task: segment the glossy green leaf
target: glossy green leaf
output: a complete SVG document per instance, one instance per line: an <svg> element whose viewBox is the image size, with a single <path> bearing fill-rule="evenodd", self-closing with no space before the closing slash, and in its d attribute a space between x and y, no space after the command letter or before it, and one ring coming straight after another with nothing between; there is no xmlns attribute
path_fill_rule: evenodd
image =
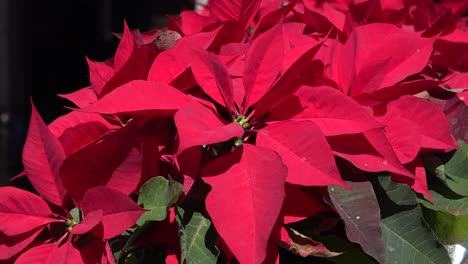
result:
<svg viewBox="0 0 468 264"><path fill-rule="evenodd" d="M216 263L220 252L216 246L217 238L217 234L210 220L203 215L202 213L189 211L182 207L176 207L176 218L179 228L181 255L181 263L206 264Z"/></svg>
<svg viewBox="0 0 468 264"><path fill-rule="evenodd" d="M451 158L447 161L435 155L425 155L423 159L425 168L435 176L441 180L447 186L454 192L460 195L468 196L468 146L462 140L458 140L458 145L460 149L456 151Z"/></svg>
<svg viewBox="0 0 468 264"><path fill-rule="evenodd" d="M437 239L436 235L432 232L424 221L421 209L416 201L416 197L408 185L392 182L388 176L379 176L376 181L374 187L381 206L382 222L382 229L385 245L386 263L399 263L403 264L421 263L446 264L451 262L447 252L442 245Z"/></svg>
<svg viewBox="0 0 468 264"><path fill-rule="evenodd" d="M432 210L428 209L423 206L423 211L425 219L431 227L434 232L442 243L447 244L454 244L462 242L468 239L468 215L455 215L442 211Z"/></svg>
<svg viewBox="0 0 468 264"><path fill-rule="evenodd" d="M436 186L436 191L431 189L430 193L435 200L434 204L433 204L423 199L419 199L418 202L423 205L424 218L428 223L441 242L445 244L453 244L462 242L468 239L468 197L460 196L451 192L442 186Z"/></svg>
<svg viewBox="0 0 468 264"><path fill-rule="evenodd" d="M160 221L165 219L167 215L169 209L178 199L180 195L184 190L183 186L179 183L172 180L168 180L162 176L158 176L149 180L141 187L140 191L140 195L138 199L138 204L142 206L144 209L151 210L144 213L139 219L137 223L140 225L144 224L147 221Z"/></svg>
<svg viewBox="0 0 468 264"><path fill-rule="evenodd" d="M455 152L451 159L445 164L445 173L447 177L446 183L453 191L461 195L468 196L468 146L461 140L459 140L458 143L460 150Z"/></svg>

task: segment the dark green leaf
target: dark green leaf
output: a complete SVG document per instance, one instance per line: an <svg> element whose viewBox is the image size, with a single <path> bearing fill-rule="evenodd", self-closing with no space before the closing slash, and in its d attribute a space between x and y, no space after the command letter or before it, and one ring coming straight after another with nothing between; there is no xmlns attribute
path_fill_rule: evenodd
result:
<svg viewBox="0 0 468 264"><path fill-rule="evenodd" d="M442 186L436 186L435 190L430 190L431 196L435 199L435 203L433 204L423 199L417 201L423 205L424 218L428 223L441 242L445 244L453 244L468 240L468 197L459 196L453 193Z"/></svg>
<svg viewBox="0 0 468 264"><path fill-rule="evenodd" d="M442 211L428 209L423 206L423 211L425 219L431 227L434 232L442 243L447 244L453 244L462 242L468 240L468 215L455 215Z"/></svg>
<svg viewBox="0 0 468 264"><path fill-rule="evenodd" d="M143 214L139 219L137 223L142 226L146 221L159 221L163 220L167 217L167 213L169 209L178 199L180 195L184 190L183 186L179 183L172 180L168 180L165 178L161 176L149 179L140 189L140 195L138 199L138 204L144 208L150 210L150 211Z"/></svg>
<svg viewBox="0 0 468 264"><path fill-rule="evenodd" d="M416 197L409 186L402 184L392 182L389 176L380 176L374 186L382 211L382 228L385 245L386 263L399 263L403 264L422 263L445 264L450 263L450 259L447 252L434 234L427 226L423 218L421 209L416 201Z"/></svg>
<svg viewBox="0 0 468 264"><path fill-rule="evenodd" d="M430 172L438 178L447 186L454 192L460 195L468 196L468 146L461 140L459 140L458 143L460 150L456 151L450 159L444 159L443 156L439 157L435 155L425 155L423 158L424 162L424 166L426 170Z"/></svg>
<svg viewBox="0 0 468 264"><path fill-rule="evenodd" d="M70 209L70 214L75 222L78 223L80 223L82 219L81 218L81 214L80 210L76 207L71 210Z"/></svg>
<svg viewBox="0 0 468 264"><path fill-rule="evenodd" d="M176 207L176 219L179 227L181 254L181 263L195 263L205 264L216 263L220 252L216 246L217 238L218 237L211 222L208 218L204 217L202 213L189 211L182 207Z"/></svg>

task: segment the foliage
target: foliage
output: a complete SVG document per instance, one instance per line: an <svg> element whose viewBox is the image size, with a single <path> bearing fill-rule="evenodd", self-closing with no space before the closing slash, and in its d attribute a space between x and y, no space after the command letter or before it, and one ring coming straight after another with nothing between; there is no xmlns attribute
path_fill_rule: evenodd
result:
<svg viewBox="0 0 468 264"><path fill-rule="evenodd" d="M13 263L218 263L277 263L281 262L348 263L351 259L364 263L447 263L451 260L443 244L466 242L468 180L466 103L468 83L468 49L467 4L450 1L402 1L379 0L357 1L300 1L212 0L206 8L197 12L185 11L170 20L168 28L148 32L132 31L126 26L114 57L104 62L89 61L90 86L63 96L74 104L73 111L46 125L33 105L29 130L23 153L24 173L38 194L12 187L0 187L0 259Z"/></svg>

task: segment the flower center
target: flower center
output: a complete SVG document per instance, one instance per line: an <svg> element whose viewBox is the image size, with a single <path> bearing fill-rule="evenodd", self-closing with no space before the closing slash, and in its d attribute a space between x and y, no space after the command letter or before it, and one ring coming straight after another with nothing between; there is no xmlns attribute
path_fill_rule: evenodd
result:
<svg viewBox="0 0 468 264"><path fill-rule="evenodd" d="M73 227L74 226L78 224L75 220L71 219L67 219L65 223L68 232L72 232L71 231Z"/></svg>
<svg viewBox="0 0 468 264"><path fill-rule="evenodd" d="M242 126L242 127L246 129L250 127L249 121L244 115L240 115L234 118L234 122Z"/></svg>

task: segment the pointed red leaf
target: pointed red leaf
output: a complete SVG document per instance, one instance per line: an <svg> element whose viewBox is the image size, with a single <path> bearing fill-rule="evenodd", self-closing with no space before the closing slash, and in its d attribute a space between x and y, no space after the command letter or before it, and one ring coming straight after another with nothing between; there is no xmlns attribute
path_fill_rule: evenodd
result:
<svg viewBox="0 0 468 264"><path fill-rule="evenodd" d="M101 94L101 92L106 84L114 75L113 63L113 59L110 59L104 62L96 62L92 61L88 58L86 58L88 63L90 79L91 86L95 94L97 95Z"/></svg>
<svg viewBox="0 0 468 264"><path fill-rule="evenodd" d="M215 39L220 29L219 27L218 29L208 32L204 32L189 36L184 37L177 41L176 45L170 49L161 52L155 59L149 70L147 79L158 81L169 84L181 74L189 67L192 48L207 49Z"/></svg>
<svg viewBox="0 0 468 264"><path fill-rule="evenodd" d="M206 27L212 24L216 21L213 17L209 17L201 15L194 11L182 11L180 14L181 24L182 30L185 35L192 35L200 32Z"/></svg>
<svg viewBox="0 0 468 264"><path fill-rule="evenodd" d="M430 89L436 87L442 83L440 81L432 80L417 80L413 81L405 82L395 85L381 88L374 92L374 95L384 100L393 100L398 98L404 95L413 95ZM355 99L359 101L358 95Z"/></svg>
<svg viewBox="0 0 468 264"><path fill-rule="evenodd" d="M191 69L196 80L205 93L218 103L227 107L231 112L235 111L234 102L234 90L231 78L224 63L215 55L203 50L193 50L191 56Z"/></svg>
<svg viewBox="0 0 468 264"><path fill-rule="evenodd" d="M54 204L61 205L64 199L66 192L59 177L58 171L65 158L65 153L63 148L59 141L51 132L40 116L35 107L31 101L32 111L28 134L23 150L22 160L29 179L36 190L46 199Z"/></svg>
<svg viewBox="0 0 468 264"><path fill-rule="evenodd" d="M435 149L440 149L445 151L449 151L457 148L457 145L450 132L450 128L447 120L442 111L434 104L426 100L412 96L403 96L397 100L389 103L387 107L387 112L384 119L396 119L398 120L405 119L417 125L421 136L420 147L422 148ZM393 124L400 127L399 129L403 129L402 125L398 122L394 121ZM397 131L397 127L392 130ZM388 130L386 134L390 133Z"/></svg>
<svg viewBox="0 0 468 264"><path fill-rule="evenodd" d="M345 14L332 6L328 2L324 2L318 9L311 1L304 1L304 5L305 7L304 12L305 18L305 22L316 31L321 32L327 32L334 28L342 32L345 24Z"/></svg>
<svg viewBox="0 0 468 264"><path fill-rule="evenodd" d="M172 115L177 110L183 106L193 101L193 99L174 88L166 84L160 82L152 81L134 80L118 88L88 107L81 109L80 111L108 114L124 113L137 115L138 114L148 114L153 113L161 115Z"/></svg>
<svg viewBox="0 0 468 264"><path fill-rule="evenodd" d="M69 239L66 243L57 248L51 253L46 261L46 263L50 263L50 264L54 263L61 264L81 264L85 263L80 251L80 250L73 245L71 239Z"/></svg>
<svg viewBox="0 0 468 264"><path fill-rule="evenodd" d="M67 156L72 153L93 142L109 132L112 127L107 121L98 114L92 113L86 113L77 111L73 111L54 120L49 126L49 128L53 135L57 137L61 144Z"/></svg>
<svg viewBox="0 0 468 264"><path fill-rule="evenodd" d="M387 17L382 8L380 0L370 0L363 2L350 6L349 14L347 14L344 28L345 33L349 34L355 28L361 25L372 23L376 23L383 22L387 21Z"/></svg>
<svg viewBox="0 0 468 264"><path fill-rule="evenodd" d="M379 123L355 101L334 88L325 86L317 87L312 87L304 86L295 93L301 106L306 109L288 119L307 120L312 121L319 126L322 132L326 136L360 133L372 129L384 126ZM273 109L271 118L275 116L275 112L287 114L291 107L285 100L277 108Z"/></svg>
<svg viewBox="0 0 468 264"><path fill-rule="evenodd" d="M101 115L93 113L86 113L78 111L72 111L56 119L48 125L49 129L54 136L59 138L67 129L75 127L79 125L86 124L94 124L89 128L95 131L89 133L94 134L103 134L111 128L115 128L106 121Z"/></svg>
<svg viewBox="0 0 468 264"><path fill-rule="evenodd" d="M124 30L123 35L118 47L117 48L114 59L114 70L117 71L121 69L125 64L128 61L137 45L129 28L126 22L124 20Z"/></svg>
<svg viewBox="0 0 468 264"><path fill-rule="evenodd" d="M275 25L279 23L279 21L289 13L293 8L296 3L296 1L292 1L286 5L276 9L271 12L270 12L263 16L256 26L255 28L255 32L253 33L251 38L254 39L260 34L266 31L271 28Z"/></svg>
<svg viewBox="0 0 468 264"><path fill-rule="evenodd" d="M284 164L288 167L288 171L287 182L307 186L326 186L331 184L346 187L346 185L339 174L332 151L319 127L310 121L281 121L272 124L262 129L257 135L257 145L276 151L282 159Z"/></svg>
<svg viewBox="0 0 468 264"><path fill-rule="evenodd" d="M100 209L97 210L89 212L83 220L83 221L78 224L73 226L71 232L73 234L79 235L80 234L84 234L90 231L100 223L103 216L103 211Z"/></svg>
<svg viewBox="0 0 468 264"><path fill-rule="evenodd" d="M239 21L243 26L243 28L247 28L260 8L261 1L255 0L218 0L209 2L210 15L217 17L221 22L232 21Z"/></svg>
<svg viewBox="0 0 468 264"><path fill-rule="evenodd" d="M185 192L186 196L190 191L192 189L193 185L199 176L199 172L201 167L203 156L203 151L201 147L194 147L187 149L179 154L176 158L176 166L179 172L183 177L184 194Z"/></svg>
<svg viewBox="0 0 468 264"><path fill-rule="evenodd" d="M93 89L89 86L90 87L83 88L74 92L67 94L58 94L58 97L59 96L70 101L80 108L86 107L98 100L97 99L97 96Z"/></svg>
<svg viewBox="0 0 468 264"><path fill-rule="evenodd" d="M415 159L421 148L422 132L419 126L413 122L409 120L402 118L387 118L383 118L378 120L387 125L384 127L385 134L389 142L392 146L394 150L396 155L401 163L404 164L408 163Z"/></svg>
<svg viewBox="0 0 468 264"><path fill-rule="evenodd" d="M282 24L280 23L258 37L254 42L252 46L247 53L244 68L243 81L245 90L244 115L246 112L248 107L256 103L261 98L262 98L271 86L278 76L282 67L284 54L283 29Z"/></svg>
<svg viewBox="0 0 468 264"><path fill-rule="evenodd" d="M372 93L378 89L379 89L385 77L390 63L391 57L383 58L384 59L374 61L362 67L359 72L357 72L352 81L350 86L351 96L357 95L365 93Z"/></svg>
<svg viewBox="0 0 468 264"><path fill-rule="evenodd" d="M379 70L379 64L385 63L387 68L384 76L377 88L391 86L411 75L420 72L427 64L432 52L433 39L423 38L414 33L406 32L399 28L391 24L374 23L356 28L350 36L344 46L338 45L339 50L334 63L337 68L339 77L338 81L346 95L355 76L362 75L361 79L374 78L371 73ZM369 86L367 90L372 89ZM353 92L355 95L359 92ZM403 46L400 44L407 43Z"/></svg>
<svg viewBox="0 0 468 264"><path fill-rule="evenodd" d="M411 177L407 177L395 174L392 174L391 177L392 181L406 184L410 186L416 192L424 195L428 199L434 203L434 199L429 191L427 182L426 173L422 159L418 155L414 160L404 166L415 176Z"/></svg>
<svg viewBox="0 0 468 264"><path fill-rule="evenodd" d="M35 239L43 230L43 226L32 230L28 232L13 236L7 236L0 231L0 260L6 260L11 258L30 245Z"/></svg>
<svg viewBox="0 0 468 264"><path fill-rule="evenodd" d="M261 147L244 144L232 153L220 157L207 164L201 171L203 178L212 188L206 199L206 207L213 221L214 226L233 253L241 263L260 263L266 258L267 243L273 227L279 214L284 197L284 181L288 170L282 163L281 159L275 152ZM246 236L250 239L241 239Z"/></svg>
<svg viewBox="0 0 468 264"><path fill-rule="evenodd" d="M312 58L317 54L321 46L321 42L320 44L314 45L305 51L302 48L298 49L294 49L290 52L304 52L298 58L280 77L274 84L272 88L262 97L255 108L255 117L260 118L289 95L295 92L303 83L310 74L314 72L316 64L311 63Z"/></svg>
<svg viewBox="0 0 468 264"><path fill-rule="evenodd" d="M104 239L109 239L120 234L136 223L137 219L146 211L141 208L128 196L116 190L107 187L99 186L88 190L83 197L81 205L85 218L94 211L98 210L102 210L102 221L104 228Z"/></svg>
<svg viewBox="0 0 468 264"><path fill-rule="evenodd" d="M47 262L47 260L57 247L57 244L53 243L51 244L45 244L35 247L32 248L28 250L22 254L16 259L15 264L51 264L53 263Z"/></svg>
<svg viewBox="0 0 468 264"><path fill-rule="evenodd" d="M180 153L184 150L190 147L195 146L207 145L226 141L236 137L242 137L244 131L243 127L235 123L228 123L224 121L218 116L214 114L212 110L200 105L193 104L182 108L175 114L174 119L179 135L179 145L177 153Z"/></svg>
<svg viewBox="0 0 468 264"><path fill-rule="evenodd" d="M66 189L75 202L79 202L86 191L92 187L101 186L107 186L118 190L126 194L133 192L137 185L141 176L141 155L139 151L135 149L136 143L136 136L135 123L132 122L126 126L112 133L102 140L98 142L85 147L67 157L60 170L60 175Z"/></svg>
<svg viewBox="0 0 468 264"><path fill-rule="evenodd" d="M331 147L335 155L344 158L352 163L361 170L371 172L377 172L388 171L412 177L410 173L406 170L398 159L392 147L385 136L383 131L379 129L374 129L361 133L363 134L353 134L341 136L335 136L327 137L327 140Z"/></svg>
<svg viewBox="0 0 468 264"><path fill-rule="evenodd" d="M8 236L12 236L24 233L53 222L60 221L49 217L53 214L45 201L33 193L12 187L0 187L0 232L2 232Z"/></svg>

